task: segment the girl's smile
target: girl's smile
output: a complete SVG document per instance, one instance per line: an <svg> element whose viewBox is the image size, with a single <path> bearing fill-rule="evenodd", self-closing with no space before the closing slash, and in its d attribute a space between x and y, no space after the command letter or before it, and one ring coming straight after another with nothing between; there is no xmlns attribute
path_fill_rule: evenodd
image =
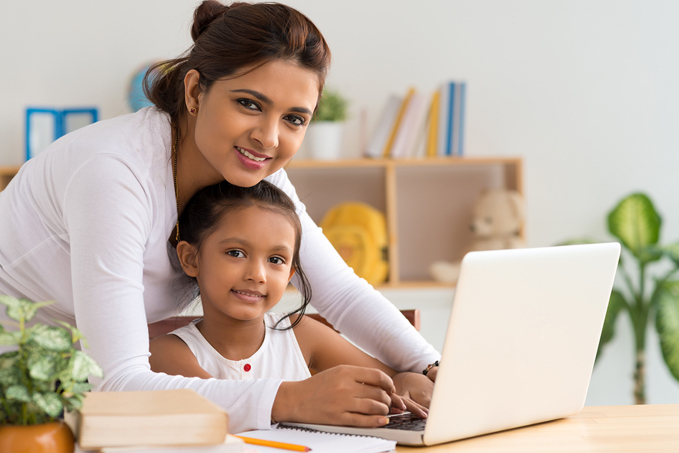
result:
<svg viewBox="0 0 679 453"><path fill-rule="evenodd" d="M293 273L292 266L296 240L296 229L286 216L277 211L252 205L229 210L219 221L213 232L205 237L195 255L192 266L184 270L198 280L205 319L232 326L262 319L263 314L279 302Z"/></svg>

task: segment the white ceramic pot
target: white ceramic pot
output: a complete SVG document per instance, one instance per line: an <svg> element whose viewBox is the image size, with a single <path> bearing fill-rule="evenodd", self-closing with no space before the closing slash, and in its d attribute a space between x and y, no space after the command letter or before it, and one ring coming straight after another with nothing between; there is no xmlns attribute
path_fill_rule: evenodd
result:
<svg viewBox="0 0 679 453"><path fill-rule="evenodd" d="M312 159L323 160L335 160L340 158L341 154L341 141L342 137L343 123L339 122L327 122L316 122L310 125L306 133L305 141Z"/></svg>

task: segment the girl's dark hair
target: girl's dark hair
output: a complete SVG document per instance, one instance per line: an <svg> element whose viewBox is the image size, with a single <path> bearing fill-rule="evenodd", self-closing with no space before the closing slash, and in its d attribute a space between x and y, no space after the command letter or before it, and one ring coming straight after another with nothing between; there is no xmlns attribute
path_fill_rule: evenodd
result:
<svg viewBox="0 0 679 453"><path fill-rule="evenodd" d="M296 326L309 303L312 295L311 287L301 265L299 252L301 244L302 229L300 220L295 210L294 202L280 189L267 181L262 180L258 184L246 188L233 185L226 181L203 188L192 197L183 211L179 219L179 235L182 241L188 242L199 250L203 240L216 230L220 221L224 215L228 215L244 208L254 206L272 211L281 214L291 222L295 230L295 244L293 253L292 268L295 272L299 285L298 289L302 297L302 305L296 310L289 313L276 324L296 313L301 314L289 328Z"/></svg>
<svg viewBox="0 0 679 453"><path fill-rule="evenodd" d="M215 0L205 0L196 8L191 33L194 42L193 46L178 58L157 63L148 70L143 82L145 94L157 108L169 114L173 123L177 124L184 114L184 79L188 71L195 69L200 73L199 84L202 92L208 92L215 81L238 75L242 69L253 66L257 67L274 60L281 59L293 62L303 68L313 70L319 77L319 99L331 59L329 47L317 27L305 16L293 8L277 3L260 3L252 4L240 2L225 5Z"/></svg>

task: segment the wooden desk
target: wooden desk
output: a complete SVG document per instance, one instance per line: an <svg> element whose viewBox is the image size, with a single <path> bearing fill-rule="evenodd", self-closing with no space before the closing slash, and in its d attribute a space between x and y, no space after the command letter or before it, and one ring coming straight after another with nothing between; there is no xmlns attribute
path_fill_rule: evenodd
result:
<svg viewBox="0 0 679 453"><path fill-rule="evenodd" d="M585 407L580 414L560 420L449 443L431 447L396 447L398 453L413 452L425 453L470 452L499 453L590 452L640 453L679 452L679 404L661 405L615 406L599 406Z"/></svg>

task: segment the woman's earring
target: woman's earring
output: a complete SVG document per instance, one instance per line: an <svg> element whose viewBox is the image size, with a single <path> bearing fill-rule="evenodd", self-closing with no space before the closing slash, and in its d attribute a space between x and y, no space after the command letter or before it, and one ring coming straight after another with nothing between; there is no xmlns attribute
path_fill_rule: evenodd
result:
<svg viewBox="0 0 679 453"><path fill-rule="evenodd" d="M192 106L189 110L189 111L191 114L195 114L197 112L197 108L193 107Z"/></svg>

